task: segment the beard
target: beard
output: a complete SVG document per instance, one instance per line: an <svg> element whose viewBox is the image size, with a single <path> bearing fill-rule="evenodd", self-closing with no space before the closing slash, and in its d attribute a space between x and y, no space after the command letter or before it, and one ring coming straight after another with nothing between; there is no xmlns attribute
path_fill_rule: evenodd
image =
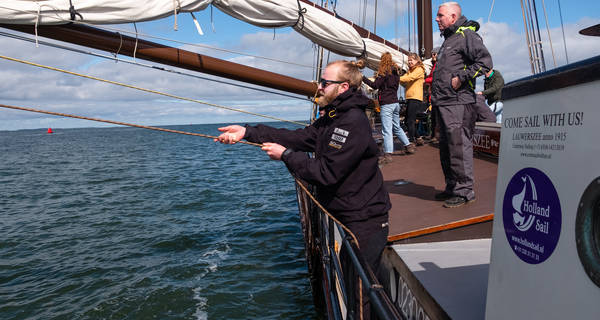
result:
<svg viewBox="0 0 600 320"><path fill-rule="evenodd" d="M337 92L332 90L333 91L327 92L329 93L320 92L320 93L317 98L318 98L317 103L319 106L324 107L330 104L337 96Z"/></svg>

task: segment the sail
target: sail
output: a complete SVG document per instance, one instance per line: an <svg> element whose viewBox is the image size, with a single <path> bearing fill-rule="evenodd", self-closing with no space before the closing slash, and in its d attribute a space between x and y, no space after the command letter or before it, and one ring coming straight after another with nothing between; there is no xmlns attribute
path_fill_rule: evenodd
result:
<svg viewBox="0 0 600 320"><path fill-rule="evenodd" d="M383 43L369 39L370 34L366 37L361 37L354 25L342 19L338 19L333 13L304 0L180 0L100 0L72 1L73 8L67 0L3 0L0 4L0 23L12 24L45 25L66 24L74 20L97 25L127 23L154 20L184 12L202 11L210 5L235 18L260 27L269 28L290 27L313 42L333 52L343 56L365 59L368 68L377 69L380 56L385 52L392 52L393 60L405 70L407 58L405 54Z"/></svg>
<svg viewBox="0 0 600 320"><path fill-rule="evenodd" d="M0 5L0 22L8 24L47 25L65 24L75 20L91 24L117 24L156 20L172 15L176 12L191 12L203 10L211 4L212 0L99 0L76 1L60 0L1 0ZM71 14L71 8L70 1L73 5L72 10L77 13L72 19Z"/></svg>

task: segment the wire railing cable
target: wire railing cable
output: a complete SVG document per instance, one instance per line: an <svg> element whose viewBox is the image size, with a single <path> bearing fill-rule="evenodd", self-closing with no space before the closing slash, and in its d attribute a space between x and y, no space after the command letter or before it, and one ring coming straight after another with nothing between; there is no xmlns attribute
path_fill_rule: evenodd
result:
<svg viewBox="0 0 600 320"><path fill-rule="evenodd" d="M43 65L28 61L0 55L0 58L46 69L60 72L85 78L112 84L137 90L155 94L165 96L176 99L186 101L202 104L218 108L241 113L249 114L254 116L266 118L279 121L291 123L303 126L307 126L309 124L284 119L234 108L216 104L190 98L183 97L158 91L135 86L119 82L88 75L78 73L54 67Z"/></svg>

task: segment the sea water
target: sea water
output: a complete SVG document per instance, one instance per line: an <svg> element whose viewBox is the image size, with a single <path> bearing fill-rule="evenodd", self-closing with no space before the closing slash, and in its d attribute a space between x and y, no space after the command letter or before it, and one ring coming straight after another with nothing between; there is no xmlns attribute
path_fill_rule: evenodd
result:
<svg viewBox="0 0 600 320"><path fill-rule="evenodd" d="M0 131L0 319L316 319L312 299L293 181L282 162L270 160L258 147L246 145L222 145L205 138L126 127L107 128L55 129L52 135L44 130ZM218 135L217 125L170 126L176 130Z"/></svg>

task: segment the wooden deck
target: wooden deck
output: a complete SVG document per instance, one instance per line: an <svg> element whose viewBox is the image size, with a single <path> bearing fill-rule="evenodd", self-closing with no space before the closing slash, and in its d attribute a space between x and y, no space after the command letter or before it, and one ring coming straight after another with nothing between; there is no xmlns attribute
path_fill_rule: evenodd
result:
<svg viewBox="0 0 600 320"><path fill-rule="evenodd" d="M386 186L389 192L392 203L392 208L390 212L390 231L388 241L394 242L426 233L424 241L432 241L431 237L445 233L439 240L470 239L491 237L491 221L493 217L497 170L497 159L475 155L474 168L476 201L457 208L446 208L442 207L443 202L434 200L434 195L444 190L445 183L439 159L439 149L432 145L425 145L417 148L416 154L393 156L393 162L385 165L382 169ZM442 230L455 228L465 226L451 231L452 235ZM409 183L402 184L403 180Z"/></svg>

